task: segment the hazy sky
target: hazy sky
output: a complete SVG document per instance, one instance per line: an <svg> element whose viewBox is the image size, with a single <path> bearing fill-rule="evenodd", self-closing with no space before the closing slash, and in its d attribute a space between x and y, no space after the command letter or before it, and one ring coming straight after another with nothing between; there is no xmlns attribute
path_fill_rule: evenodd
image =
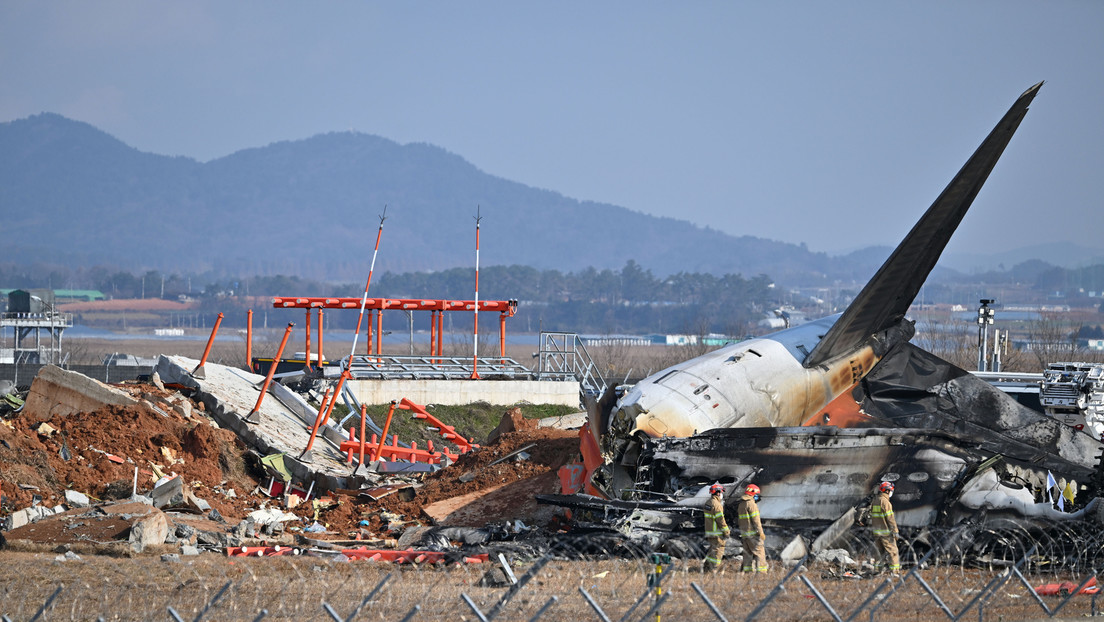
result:
<svg viewBox="0 0 1104 622"><path fill-rule="evenodd" d="M488 173L574 197L687 220L733 233L807 244L813 250L842 251L877 243L896 244L1021 92L1040 80L1048 81L950 247L952 252L1064 241L1101 249L1104 224L1104 1L861 2L311 2L246 1L116 2L0 0L0 123L47 111L95 125L140 150L207 161L250 147L351 129L399 141L432 143L457 154Z"/></svg>

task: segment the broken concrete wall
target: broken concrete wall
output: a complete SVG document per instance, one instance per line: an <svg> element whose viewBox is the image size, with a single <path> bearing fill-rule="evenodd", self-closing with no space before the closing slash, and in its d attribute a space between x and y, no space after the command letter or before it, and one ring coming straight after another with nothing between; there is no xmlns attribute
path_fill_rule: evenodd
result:
<svg viewBox="0 0 1104 622"><path fill-rule="evenodd" d="M95 411L105 405L118 405L125 406L136 405L137 401L125 393L79 373L67 371L53 365L44 367L34 379L27 397L25 412L39 420L48 419L55 415L69 415L74 413Z"/></svg>
<svg viewBox="0 0 1104 622"><path fill-rule="evenodd" d="M313 445L314 461L308 464L295 459L307 445L311 426L317 413L299 395L276 383L270 386L270 393L262 402L257 423L250 423L245 420L256 403L259 392L257 387L265 378L245 371L209 362L205 364L206 379L195 379L191 374L198 361L184 357L161 355L155 368L163 381L193 388L208 412L219 426L234 431L242 441L264 455L282 453L286 455L285 465L297 482L314 482L317 491L357 488L365 482L365 475L352 475L353 468L346 465L342 454L324 438L331 436L323 431Z"/></svg>
<svg viewBox="0 0 1104 622"><path fill-rule="evenodd" d="M381 380L363 379L350 381L347 384L361 403L374 404L384 404L405 398L419 404L463 405L478 402L493 404L512 404L522 401L538 404L555 404L571 406L580 406L580 384L576 381L527 381L515 380L507 381L485 380L419 380L403 379Z"/></svg>

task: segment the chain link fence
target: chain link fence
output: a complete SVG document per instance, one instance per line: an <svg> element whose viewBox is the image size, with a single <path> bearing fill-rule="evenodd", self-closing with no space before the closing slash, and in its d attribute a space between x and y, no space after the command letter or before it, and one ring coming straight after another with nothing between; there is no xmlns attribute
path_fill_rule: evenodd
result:
<svg viewBox="0 0 1104 622"><path fill-rule="evenodd" d="M1017 557L962 555L959 544L947 539L932 547L915 540L904 547L905 569L899 577L864 572L864 564L844 554L829 562L806 559L788 568L773 559L768 573L740 573L738 560L727 559L719 573L702 573L700 557L670 558L624 544L604 548L578 541L557 544L538 554L521 545L498 547L487 564L457 563L428 566L344 560L340 557L287 556L258 558L223 558L212 555L163 561L155 557L125 559L57 554L3 553L0 557L0 620L14 622L29 620L395 620L599 620L607 622L635 620L853 620L1015 620L1096 615L1099 610L1095 591L1096 571L1086 554L1063 560L1048 557L1047 542L1035 541ZM1011 554L1022 542L985 543L994 554L998 545ZM1082 542L1081 553L1100 545L1099 536Z"/></svg>

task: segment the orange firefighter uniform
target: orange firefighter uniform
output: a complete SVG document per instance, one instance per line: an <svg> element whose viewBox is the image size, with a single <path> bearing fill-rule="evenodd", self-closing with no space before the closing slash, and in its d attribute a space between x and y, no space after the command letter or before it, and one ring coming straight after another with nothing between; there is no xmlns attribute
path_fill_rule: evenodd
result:
<svg viewBox="0 0 1104 622"><path fill-rule="evenodd" d="M724 553L726 540L730 534L730 530L725 520L722 498L722 491L715 491L710 497L706 504L705 511L705 533L706 539L709 544L709 550L704 562L704 569L708 571L715 571L719 569Z"/></svg>
<svg viewBox="0 0 1104 622"><path fill-rule="evenodd" d="M888 491L884 489L879 491L871 505L871 526L879 556L875 567L881 569L884 558L889 557L889 571L895 574L900 572L901 565L896 540L899 532L890 498L891 487Z"/></svg>
<svg viewBox="0 0 1104 622"><path fill-rule="evenodd" d="M759 510L753 495L746 490L739 500L737 506L738 521L743 549L743 559L742 570L746 572L754 571L761 572L766 572L767 568L764 543L765 537L760 517Z"/></svg>

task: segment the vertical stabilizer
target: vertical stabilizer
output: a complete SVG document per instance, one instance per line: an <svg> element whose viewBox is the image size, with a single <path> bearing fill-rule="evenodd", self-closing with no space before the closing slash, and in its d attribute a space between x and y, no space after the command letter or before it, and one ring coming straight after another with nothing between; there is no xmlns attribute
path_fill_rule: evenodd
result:
<svg viewBox="0 0 1104 622"><path fill-rule="evenodd" d="M1026 114L1029 105L1043 84L1039 82L1023 93L878 271L820 341L803 363L806 368L817 366L860 347L873 335L896 325L904 316L976 196Z"/></svg>

